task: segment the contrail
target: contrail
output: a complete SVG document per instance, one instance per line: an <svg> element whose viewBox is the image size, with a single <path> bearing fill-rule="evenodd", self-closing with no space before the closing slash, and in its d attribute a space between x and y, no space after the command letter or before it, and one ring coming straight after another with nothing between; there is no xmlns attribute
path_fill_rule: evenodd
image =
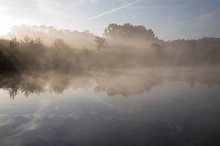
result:
<svg viewBox="0 0 220 146"><path fill-rule="evenodd" d="M115 12L130 6L140 2L143 0L139 0L134 2L118 7L113 9L111 9L111 10L100 14L86 19L80 21L72 25L77 25L87 21L95 19L108 14Z"/></svg>
<svg viewBox="0 0 220 146"><path fill-rule="evenodd" d="M172 8L177 7L181 7L184 5L174 5L172 6L148 6L134 7L128 7L131 9L156 9L167 8L171 8L174 7Z"/></svg>

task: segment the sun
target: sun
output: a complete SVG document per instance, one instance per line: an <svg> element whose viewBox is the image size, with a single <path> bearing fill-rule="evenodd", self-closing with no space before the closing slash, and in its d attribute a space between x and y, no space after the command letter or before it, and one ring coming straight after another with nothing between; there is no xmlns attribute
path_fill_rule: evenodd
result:
<svg viewBox="0 0 220 146"><path fill-rule="evenodd" d="M15 21L10 17L7 15L3 13L1 14L0 15L1 24L0 27L0 35L5 35L9 32L10 32L13 26L16 25Z"/></svg>
<svg viewBox="0 0 220 146"><path fill-rule="evenodd" d="M26 24L31 24L30 21L31 20L19 18L15 18L5 13L1 13L1 10L0 12L0 18L1 22L0 27L0 36L2 36L6 35L10 32L11 32L14 26L18 26Z"/></svg>
<svg viewBox="0 0 220 146"><path fill-rule="evenodd" d="M13 26L20 25L24 24L27 20L18 18L16 18L7 13L7 8L5 7L0 6L0 18L1 22L0 27L0 36L2 36L6 35L12 30Z"/></svg>
<svg viewBox="0 0 220 146"><path fill-rule="evenodd" d="M0 6L0 18L1 22L0 29L0 36L5 35L10 31L13 25L13 23L14 23L12 18L7 14L7 8L2 6Z"/></svg>

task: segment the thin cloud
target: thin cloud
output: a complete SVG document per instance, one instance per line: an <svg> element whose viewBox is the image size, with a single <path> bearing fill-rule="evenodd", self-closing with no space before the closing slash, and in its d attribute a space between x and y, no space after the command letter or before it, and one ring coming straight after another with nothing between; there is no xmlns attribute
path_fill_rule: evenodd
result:
<svg viewBox="0 0 220 146"><path fill-rule="evenodd" d="M133 5L142 1L143 0L140 0L133 2L119 7L112 9L111 10L100 14L86 19L80 21L72 25L77 25L87 21L95 19L103 16L108 14L113 13L115 12L123 9Z"/></svg>

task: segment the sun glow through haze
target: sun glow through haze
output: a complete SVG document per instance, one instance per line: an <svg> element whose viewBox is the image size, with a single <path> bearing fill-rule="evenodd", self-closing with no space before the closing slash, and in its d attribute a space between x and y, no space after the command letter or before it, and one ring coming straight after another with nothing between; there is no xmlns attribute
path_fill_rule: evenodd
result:
<svg viewBox="0 0 220 146"><path fill-rule="evenodd" d="M59 29L64 29L77 30L82 32L88 30L97 35L102 35L105 28L111 23L115 23L119 24L130 23L134 25L143 25L147 28L153 30L159 39L170 40L178 38L181 39L197 39L205 36L210 37L220 37L219 29L220 17L219 0L214 0L211 2L207 0L195 0L191 1L185 0L175 0L177 1L169 0L165 1L157 0L115 0L111 1L103 0L76 0L72 1L68 0L63 1L59 0L36 0L32 1L26 0L0 0L0 18L1 20L0 35L6 35L14 25L40 25L53 26Z"/></svg>
<svg viewBox="0 0 220 146"><path fill-rule="evenodd" d="M2 20L0 30L0 36L2 35L6 35L8 33L12 31L13 26L20 25L24 25L22 24L28 23L28 20L24 18L15 18L11 16L8 14L7 13L7 8L3 7L0 6L0 20Z"/></svg>

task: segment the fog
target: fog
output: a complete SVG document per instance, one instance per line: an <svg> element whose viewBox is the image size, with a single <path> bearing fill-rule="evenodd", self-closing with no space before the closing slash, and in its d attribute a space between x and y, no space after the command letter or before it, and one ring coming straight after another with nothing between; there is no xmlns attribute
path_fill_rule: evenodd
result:
<svg viewBox="0 0 220 146"><path fill-rule="evenodd" d="M33 39L40 37L39 38L45 43L43 44L49 45L53 44L53 43L56 39L60 39L64 40L67 44L74 48L79 49L79 48L88 47L93 49L95 48L94 35L88 31L80 32L76 30L73 31L69 30L59 30L52 26L47 26L43 25L39 26L35 25L36 26L23 25L21 26L15 26L13 27L11 32L7 33L9 34L4 37L8 39L17 38L18 40L22 40L27 36L28 36Z"/></svg>
<svg viewBox="0 0 220 146"><path fill-rule="evenodd" d="M1 58L0 63L0 73L44 72L48 71L63 72L73 72L78 73L87 72L92 70L129 68L146 67L200 67L219 66L220 60L220 38L204 38L196 40L182 40L164 41L157 38L152 30L140 25L135 26L128 23L123 25L111 24L104 30L103 36L96 36L88 31L82 32L67 30L58 30L54 27L40 26L25 26L15 27L12 32L0 40L0 54Z"/></svg>
<svg viewBox="0 0 220 146"><path fill-rule="evenodd" d="M158 68L150 68L144 69L142 68L118 70L106 70L92 71L85 73L75 74L77 73L65 73L47 72L46 74L38 73L27 73L20 75L11 75L7 76L3 75L0 78L0 88L7 91L8 95L13 99L18 95L22 95L28 97L33 94L39 95L48 92L59 94L61 94L65 91L71 89L75 90L80 89L86 90L91 89L98 93L105 93L109 96L118 96L127 97L133 95L141 95L146 92L150 92L153 88L165 84L175 82L181 82L186 83L189 87L193 89L196 84L203 84L209 86L220 86L220 79L219 75L220 69L212 68L207 69L207 67L203 68L168 68L164 68L160 67Z"/></svg>
<svg viewBox="0 0 220 146"><path fill-rule="evenodd" d="M158 38L152 30L140 25L136 26L128 23L123 25L111 24L105 29L102 36L97 36L88 31L82 32L67 30L59 30L50 26L29 26L25 25L14 28L12 32L0 39L0 91L1 95L0 104L0 143L6 146L17 145L17 146L30 145L126 145L153 145L157 146L164 145L220 145L217 136L220 128L218 115L219 111L220 59L220 38L203 38L196 40L181 40L165 41Z"/></svg>
<svg viewBox="0 0 220 146"><path fill-rule="evenodd" d="M19 27L15 27L12 32L0 40L0 62L1 88L7 90L12 99L18 94L23 93L26 97L34 93L39 94L42 92L49 90L57 93L61 93L65 90L71 87L84 89L93 87L96 92L105 92L109 95L113 96L117 95L128 96L134 94L141 94L166 81L187 81L192 88L195 82L206 83L211 85L220 83L218 77L220 61L220 38L204 38L197 40L181 40L165 41L158 39L152 30L139 25L135 26L128 23L123 25L111 24L104 30L103 36L96 36L88 31L82 32L67 30L58 30L54 27L40 26L30 26L24 25Z"/></svg>

